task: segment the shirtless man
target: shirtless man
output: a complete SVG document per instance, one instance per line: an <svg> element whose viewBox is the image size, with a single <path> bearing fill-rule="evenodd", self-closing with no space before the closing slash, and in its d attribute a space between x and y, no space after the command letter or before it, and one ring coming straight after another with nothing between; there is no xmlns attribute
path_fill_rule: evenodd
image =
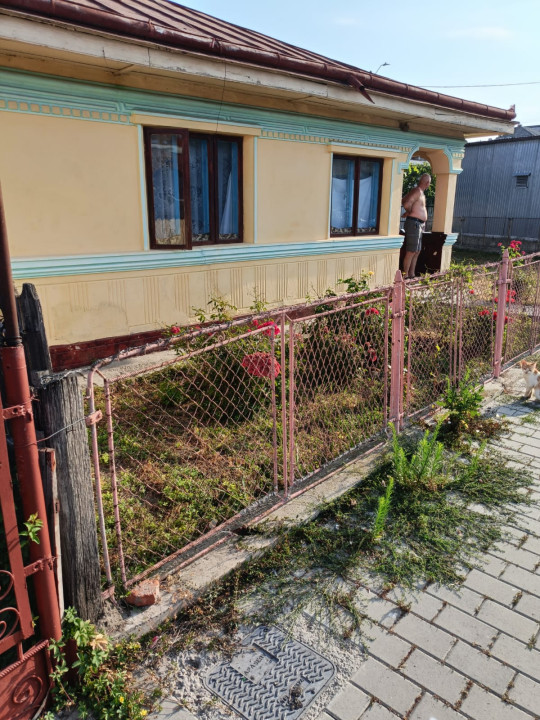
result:
<svg viewBox="0 0 540 720"><path fill-rule="evenodd" d="M417 186L408 192L402 199L402 205L405 210L405 254L403 262L403 273L405 278L414 278L415 274L416 263L422 247L422 236L427 218L426 204L424 191L428 188L431 182L431 176L428 174L423 174L420 178Z"/></svg>

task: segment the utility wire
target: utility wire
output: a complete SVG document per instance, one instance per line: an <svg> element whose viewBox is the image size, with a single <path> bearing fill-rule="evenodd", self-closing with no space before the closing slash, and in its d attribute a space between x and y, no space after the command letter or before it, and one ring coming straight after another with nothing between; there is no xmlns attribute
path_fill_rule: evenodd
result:
<svg viewBox="0 0 540 720"><path fill-rule="evenodd" d="M426 89L431 89L444 88L449 89L472 88L478 88L501 87L508 87L530 85L536 85L540 84L540 81L531 81L533 82L512 83L498 84L476 85L467 85L457 86L443 85L433 86L421 84L417 85Z"/></svg>

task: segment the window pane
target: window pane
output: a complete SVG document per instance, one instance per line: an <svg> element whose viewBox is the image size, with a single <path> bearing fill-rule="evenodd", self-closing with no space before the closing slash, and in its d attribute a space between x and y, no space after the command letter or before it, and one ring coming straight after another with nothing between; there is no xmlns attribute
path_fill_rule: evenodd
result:
<svg viewBox="0 0 540 720"><path fill-rule="evenodd" d="M158 245L185 245L185 231L184 226L181 167L182 149L181 138L177 143L177 135L153 134L151 138L151 155L155 240Z"/></svg>
<svg viewBox="0 0 540 720"><path fill-rule="evenodd" d="M218 227L219 240L233 240L239 238L239 169L238 165L239 161L238 144L227 140L217 140L217 167L218 219L219 229Z"/></svg>
<svg viewBox="0 0 540 720"><path fill-rule="evenodd" d="M379 191L380 163L376 161L361 160L360 167L360 173L358 203L358 218L357 227L359 233L373 233L377 231L379 208Z"/></svg>
<svg viewBox="0 0 540 720"><path fill-rule="evenodd" d="M190 192L191 208L192 243L210 242L210 210L209 187L208 139L193 137L189 141Z"/></svg>
<svg viewBox="0 0 540 720"><path fill-rule="evenodd" d="M336 157L333 159L332 172L331 213L331 234L336 234L351 235L353 232L353 208L354 186L355 163L354 159Z"/></svg>

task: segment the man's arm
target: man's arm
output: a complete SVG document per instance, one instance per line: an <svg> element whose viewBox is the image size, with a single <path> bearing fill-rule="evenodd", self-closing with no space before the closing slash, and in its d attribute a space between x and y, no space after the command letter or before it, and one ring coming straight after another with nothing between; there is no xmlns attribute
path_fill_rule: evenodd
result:
<svg viewBox="0 0 540 720"><path fill-rule="evenodd" d="M408 192L402 199L402 206L405 210L406 217L410 214L410 213L414 204L418 199L421 192L419 188L415 187Z"/></svg>

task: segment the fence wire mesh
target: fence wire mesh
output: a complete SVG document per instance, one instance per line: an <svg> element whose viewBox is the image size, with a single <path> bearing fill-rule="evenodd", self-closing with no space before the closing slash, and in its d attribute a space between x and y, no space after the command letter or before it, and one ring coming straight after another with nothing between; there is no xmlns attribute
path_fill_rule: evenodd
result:
<svg viewBox="0 0 540 720"><path fill-rule="evenodd" d="M292 357L290 415L291 419L290 472L291 481L304 477L359 445L382 431L387 422L388 386L389 290L367 299L357 298L344 302L330 301L317 307L317 313L291 323L290 345Z"/></svg>
<svg viewBox="0 0 540 720"><path fill-rule="evenodd" d="M534 348L540 340L540 257L522 258L507 271L503 262L405 284L398 275L393 286L322 300L179 334L158 346L163 349L175 348L176 356L145 369L105 376L100 369L113 358L98 363L89 378L90 409L102 409L106 421L92 426L94 467L106 582L126 587L169 561L184 562L186 549L193 554L206 551L200 543L218 542L227 537L226 529L242 524L301 486L295 484L350 451L361 452L367 442L376 440L391 419L399 424L435 403L448 383L457 381L468 370L475 379L487 379L502 357L507 362ZM128 356L144 355L146 348L129 351ZM105 380L102 387L94 387L98 376Z"/></svg>

